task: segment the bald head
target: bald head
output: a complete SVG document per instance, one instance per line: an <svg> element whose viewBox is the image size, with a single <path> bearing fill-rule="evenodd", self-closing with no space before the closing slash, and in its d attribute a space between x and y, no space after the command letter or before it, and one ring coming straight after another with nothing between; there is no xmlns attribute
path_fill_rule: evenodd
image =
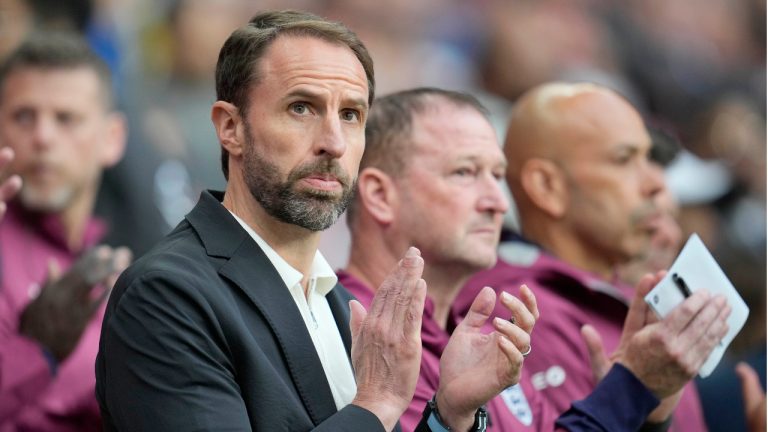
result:
<svg viewBox="0 0 768 432"><path fill-rule="evenodd" d="M523 95L517 103L510 119L505 144L505 152L510 164L509 175L513 182L526 161L531 158L547 158L567 167L573 155L583 150L583 146L593 146L595 142L619 129L619 123L630 128L627 134L639 133L647 135L642 119L635 109L621 96L612 90L594 84L582 83L573 84L556 82L542 85L534 88Z"/></svg>
<svg viewBox="0 0 768 432"><path fill-rule="evenodd" d="M642 247L646 223L656 212L652 198L663 186L658 172L651 170L647 159L651 141L640 114L621 96L612 90L592 84L549 83L532 89L520 98L511 117L505 142L505 153L509 163L507 179L516 201L524 234L543 244L565 238L570 242L566 249L588 246L588 255L604 254L603 261L626 258Z"/></svg>

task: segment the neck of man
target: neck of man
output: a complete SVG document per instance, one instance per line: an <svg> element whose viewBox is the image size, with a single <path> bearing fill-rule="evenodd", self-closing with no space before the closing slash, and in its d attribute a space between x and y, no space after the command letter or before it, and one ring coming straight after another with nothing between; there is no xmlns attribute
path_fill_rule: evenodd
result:
<svg viewBox="0 0 768 432"><path fill-rule="evenodd" d="M534 224L529 224L529 228L525 228L523 234L525 238L536 243L546 251L561 260L575 267L597 275L607 281L614 276L615 265L609 258L597 252L597 248L584 241L572 231L565 229L559 229L555 226L547 227L541 227Z"/></svg>
<svg viewBox="0 0 768 432"><path fill-rule="evenodd" d="M68 248L74 252L80 252L84 246L85 232L94 207L96 190L92 189L81 193L79 197L73 200L71 204L61 212L60 218Z"/></svg>
<svg viewBox="0 0 768 432"><path fill-rule="evenodd" d="M243 182L230 178L225 193L223 204L227 209L239 217L252 229L281 257L289 264L304 275L301 284L306 294L308 286L308 280L313 260L318 249L321 233L308 230L302 227L281 221L268 214L261 205L257 202Z"/></svg>
<svg viewBox="0 0 768 432"><path fill-rule="evenodd" d="M345 271L361 281L375 292L398 263L407 248L407 245L400 248L388 248L381 246L386 244L386 239L363 235L353 235L350 259ZM444 330L447 326L451 305L472 273L462 269L457 270L458 266L452 266L448 269L436 266L426 256L423 277L427 285L427 294L434 304L433 319ZM394 249L402 249L400 256L393 252ZM363 243L362 239L367 239Z"/></svg>
<svg viewBox="0 0 768 432"><path fill-rule="evenodd" d="M424 278L427 283L427 292L434 304L433 319L442 329L446 329L447 326L452 304L468 280L477 269L471 270L460 264L434 265L429 265L426 258L425 261Z"/></svg>

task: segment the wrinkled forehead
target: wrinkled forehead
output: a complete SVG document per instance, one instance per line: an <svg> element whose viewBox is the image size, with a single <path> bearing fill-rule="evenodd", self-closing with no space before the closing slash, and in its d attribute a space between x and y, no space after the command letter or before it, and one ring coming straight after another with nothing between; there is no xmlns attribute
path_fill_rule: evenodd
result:
<svg viewBox="0 0 768 432"><path fill-rule="evenodd" d="M335 85L350 93L358 93L367 101L369 90L367 78L363 65L350 48L340 43L335 43L319 37L302 35L293 35L287 34L278 36L267 48L263 58L256 64L257 74L261 78L256 82L268 82L273 85L285 88L306 83L318 85Z"/></svg>

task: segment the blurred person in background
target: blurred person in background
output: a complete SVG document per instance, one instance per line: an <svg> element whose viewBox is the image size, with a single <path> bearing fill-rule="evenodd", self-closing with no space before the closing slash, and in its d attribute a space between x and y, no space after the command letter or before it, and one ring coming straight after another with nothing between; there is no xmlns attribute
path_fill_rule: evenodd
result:
<svg viewBox="0 0 768 432"><path fill-rule="evenodd" d="M436 400L440 401L439 387L443 384L441 355L457 349L454 339L477 337L478 333L492 332L500 326L518 326L517 332L530 332L537 314L533 296L527 288L521 288L522 303L507 293L501 292L501 305L496 308L493 325L487 320L493 308L491 289L485 287L473 301L466 318L452 315L449 310L465 282L477 271L488 268L494 264L503 215L508 203L500 186L507 164L484 108L472 96L434 88L419 88L396 93L380 98L374 103L366 129L366 149L362 160L358 191L350 211L353 246L349 266L339 273L339 280L365 305L369 304L383 278L382 263L395 264L399 252L411 244L419 246L425 260L424 277L427 284L427 297L422 326L423 349L420 375L413 401L401 419L406 431L421 421L423 405L437 393ZM653 394L673 382L664 353L668 349L634 336L654 326L640 328L628 318L626 353L613 358L617 363L585 399L573 402L568 412L557 420L558 426L570 430L636 430L660 402ZM492 431L553 430L558 414L533 386L524 368L519 385L496 390L487 405ZM648 309L641 295L635 295L630 316ZM529 348L547 345L547 339L534 339ZM645 278L638 293L649 290L651 279ZM491 356L483 364L482 371L496 360ZM530 352L524 346L523 356Z"/></svg>
<svg viewBox="0 0 768 432"><path fill-rule="evenodd" d="M92 213L102 171L116 163L122 155L125 142L125 124L120 114L114 111L110 75L106 65L78 37L56 33L33 36L5 59L0 69L0 147L11 147L15 157L6 171L22 177L23 185L17 198L8 203L8 209L0 229L0 430L83 431L100 430L100 420L93 373L104 302L116 277L129 264L131 253L125 248L94 247L103 236L105 227Z"/></svg>
<svg viewBox="0 0 768 432"><path fill-rule="evenodd" d="M667 270L672 264L679 252L684 240L681 228L678 220L680 208L676 198L665 184L654 198L659 214L648 222L648 227L651 231L651 238L647 247L635 258L617 268L618 278L627 285L634 287L646 273L654 274L662 270ZM680 144L672 134L657 127L649 126L648 130L652 143L649 153L650 169L658 170L657 176L664 177L663 169L672 162L680 151Z"/></svg>
<svg viewBox="0 0 768 432"><path fill-rule="evenodd" d="M537 296L541 313L535 335L547 342L532 352L527 361L532 383L560 411L567 409L571 401L585 397L600 378L602 342L611 351L623 345L622 332L629 302L638 294L616 277L617 266L638 258L649 245L653 228L651 223L661 215L655 200L664 187L661 171L647 160L651 139L639 114L624 98L604 87L586 84L551 83L534 88L518 101L509 124L505 150L510 165L507 178L520 212L521 237L501 246L499 262L496 267L473 278L454 304L454 313L466 311L467 299L482 286L489 285L498 290L515 290L520 283L528 284ZM667 396L648 421L659 424L671 421L671 430L703 430L705 425L695 388L690 382L683 390ZM729 311L723 298L702 294L700 300L707 305L690 324L702 333L667 342L667 346L687 353L684 360L697 351L687 346L699 338L712 344L710 350L723 334L719 328ZM669 368L670 375L691 380L705 357L697 364ZM671 333L662 326L654 337L665 338Z"/></svg>

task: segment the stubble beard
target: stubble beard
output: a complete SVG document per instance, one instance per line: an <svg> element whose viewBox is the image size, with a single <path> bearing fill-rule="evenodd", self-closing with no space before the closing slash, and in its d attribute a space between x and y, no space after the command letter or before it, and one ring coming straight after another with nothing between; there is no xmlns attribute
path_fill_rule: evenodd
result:
<svg viewBox="0 0 768 432"><path fill-rule="evenodd" d="M351 181L335 159L322 159L297 167L289 173L286 180L282 182L279 168L257 153L254 140L250 130L245 127L246 148L244 154L244 179L251 194L269 215L285 223L296 225L314 232L322 231L330 227L346 209L353 197L357 181ZM297 188L297 183L306 177L315 174L330 174L337 178L342 187L341 194L329 191L313 190L301 190Z"/></svg>
<svg viewBox="0 0 768 432"><path fill-rule="evenodd" d="M28 185L24 185L19 193L19 200L23 207L32 211L47 214L60 213L66 208L72 200L75 194L74 188L65 186L61 186L52 191L47 193L38 189L34 186Z"/></svg>

